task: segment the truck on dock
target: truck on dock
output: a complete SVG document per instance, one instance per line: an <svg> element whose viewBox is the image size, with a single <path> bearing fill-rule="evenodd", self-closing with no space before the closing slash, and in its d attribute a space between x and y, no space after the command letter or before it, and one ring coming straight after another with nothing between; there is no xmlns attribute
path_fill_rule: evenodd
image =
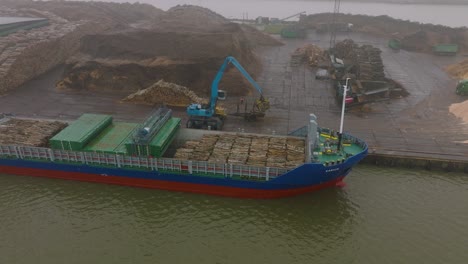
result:
<svg viewBox="0 0 468 264"><path fill-rule="evenodd" d="M347 107L353 107L363 105L369 103L382 101L389 100L389 95L391 91L395 89L394 85L386 81L357 80L354 80L350 85L350 89L347 93L345 101ZM336 87L336 97L337 101L341 103L343 96L344 86L342 82L338 81Z"/></svg>

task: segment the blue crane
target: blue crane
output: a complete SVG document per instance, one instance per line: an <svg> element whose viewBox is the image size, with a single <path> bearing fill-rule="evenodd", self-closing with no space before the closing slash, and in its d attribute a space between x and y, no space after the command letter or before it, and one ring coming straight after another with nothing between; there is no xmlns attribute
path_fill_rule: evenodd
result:
<svg viewBox="0 0 468 264"><path fill-rule="evenodd" d="M217 130L222 128L226 114L223 110L216 109L216 106L218 99L225 99L225 92L218 89L219 84L227 68L232 63L250 83L254 86L261 96L259 100L257 100L253 110L247 114L252 115L264 116L265 111L269 109L269 104L268 100L264 99L262 91L260 87L234 57L228 56L218 71L211 85L211 92L209 104L205 105L197 104L190 104L187 108L187 114L189 115L189 119L187 123L187 128L207 128L209 127L214 130Z"/></svg>

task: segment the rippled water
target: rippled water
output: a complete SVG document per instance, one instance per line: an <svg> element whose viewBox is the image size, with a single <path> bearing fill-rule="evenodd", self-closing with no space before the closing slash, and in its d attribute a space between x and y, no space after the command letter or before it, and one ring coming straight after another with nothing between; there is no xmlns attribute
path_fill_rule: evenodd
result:
<svg viewBox="0 0 468 264"><path fill-rule="evenodd" d="M416 171L360 166L355 169L343 189L330 189L297 197L277 200L247 200L215 197L200 195L47 179L0 175L0 263L465 263L468 256L468 176L464 174Z"/></svg>

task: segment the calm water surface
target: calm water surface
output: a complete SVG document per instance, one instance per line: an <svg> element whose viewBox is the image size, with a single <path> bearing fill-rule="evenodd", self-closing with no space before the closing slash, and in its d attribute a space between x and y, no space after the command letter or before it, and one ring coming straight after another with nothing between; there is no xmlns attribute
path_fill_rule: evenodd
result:
<svg viewBox="0 0 468 264"><path fill-rule="evenodd" d="M245 200L115 186L16 176L0 175L0 263L263 263L468 263L468 178L466 174L415 171L359 166L353 171L344 188L326 190L297 197L277 200Z"/></svg>

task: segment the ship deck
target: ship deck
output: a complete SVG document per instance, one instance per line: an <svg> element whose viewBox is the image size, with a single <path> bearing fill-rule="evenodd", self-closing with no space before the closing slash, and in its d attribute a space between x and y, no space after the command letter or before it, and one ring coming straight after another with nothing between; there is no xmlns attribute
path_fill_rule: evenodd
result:
<svg viewBox="0 0 468 264"><path fill-rule="evenodd" d="M356 155L363 151L365 147L358 143L360 142L355 142L349 139L344 138L342 143L342 147L338 150L338 138L335 136L326 132L321 132L319 138L319 143L314 151L316 154L316 159L318 162L326 164L331 163L339 163L348 157Z"/></svg>

